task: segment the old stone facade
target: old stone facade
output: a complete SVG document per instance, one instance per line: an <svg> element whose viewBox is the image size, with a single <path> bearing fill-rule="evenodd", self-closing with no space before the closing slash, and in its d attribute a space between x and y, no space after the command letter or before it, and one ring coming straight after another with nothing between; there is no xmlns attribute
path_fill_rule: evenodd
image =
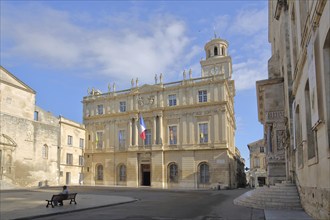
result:
<svg viewBox="0 0 330 220"><path fill-rule="evenodd" d="M283 134L276 138L282 144L285 154L285 167L286 179L296 183L304 210L316 219L330 219L330 213L330 127L330 19L330 1L324 0L306 1L308 0L295 1L280 0L276 1L269 1L269 39L272 49L272 56L269 62L269 79L264 82L257 82L257 91L259 100L263 85L271 83L279 88L273 88L273 93L263 97L263 104L258 103L259 118L267 118L264 103L282 104L275 100L274 95L280 94L283 98L283 105L281 116L279 117L280 125ZM272 130L268 131L269 124L265 123L265 141L270 140L268 135ZM267 149L271 148L268 142Z"/></svg>
<svg viewBox="0 0 330 220"><path fill-rule="evenodd" d="M235 93L234 82L231 78L231 59L228 53L228 43L220 38L216 38L205 44L206 60L201 60L202 72L201 78L192 78L191 70L183 72L183 81L163 83L163 76L155 77L155 84L138 86L138 79L132 80L130 89L119 91L113 90L103 94L98 90L92 90L83 100L84 123L86 127L86 140L84 180L87 185L120 185L133 187L148 186L159 188L186 188L237 187L237 169L243 167L236 161L241 159L238 151L235 147L235 132L234 99ZM143 117L146 128L146 140L139 138L139 117Z"/></svg>
<svg viewBox="0 0 330 220"><path fill-rule="evenodd" d="M71 147L64 144L60 137L61 133L70 133L77 136L77 129L80 137L84 139L85 134L83 125L74 124L67 119L54 117L51 113L46 111L35 105L36 96L36 92L17 78L11 73L1 66L0 69L0 161L1 169L0 174L1 186L11 184L15 186L26 187L64 184L60 177L60 172L73 168L72 172L79 177L79 172L81 173L82 167L78 165L74 167L70 164L60 163L61 154ZM82 156L84 152L80 149L72 153L74 157ZM78 184L77 178L68 183L72 184Z"/></svg>
<svg viewBox="0 0 330 220"><path fill-rule="evenodd" d="M249 177L248 176L249 182L249 186L252 188L264 186L269 184L268 181L266 170L266 148L264 143L264 139L263 139L256 141L247 145L249 149L250 155L249 154L250 160L250 169L248 173Z"/></svg>

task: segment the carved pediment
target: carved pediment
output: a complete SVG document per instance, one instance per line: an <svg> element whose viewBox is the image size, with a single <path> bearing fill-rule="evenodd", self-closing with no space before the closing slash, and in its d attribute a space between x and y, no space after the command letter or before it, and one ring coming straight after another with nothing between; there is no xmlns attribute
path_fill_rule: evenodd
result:
<svg viewBox="0 0 330 220"><path fill-rule="evenodd" d="M159 90L160 86L161 85L154 85L144 84L144 85L138 88L138 91L141 93L149 93Z"/></svg>
<svg viewBox="0 0 330 220"><path fill-rule="evenodd" d="M11 150L15 150L15 149L17 146L16 142L10 137L9 136L5 134L1 134L0 137L0 143L1 149L3 145L6 148L10 148Z"/></svg>

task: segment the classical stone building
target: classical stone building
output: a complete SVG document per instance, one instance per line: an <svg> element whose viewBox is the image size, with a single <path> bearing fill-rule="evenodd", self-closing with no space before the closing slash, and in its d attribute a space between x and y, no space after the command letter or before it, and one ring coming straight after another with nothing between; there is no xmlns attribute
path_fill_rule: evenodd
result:
<svg viewBox="0 0 330 220"><path fill-rule="evenodd" d="M317 219L330 219L330 213L330 99L330 2L326 0L309 1L305 0L295 1L280 0L276 1L269 1L269 40L272 50L272 56L269 61L269 79L257 82L259 120L264 124L265 141L267 145L267 160L272 163L273 161L281 163L285 154L285 174L286 179L295 183L299 191L302 205L308 214ZM283 172L283 166L278 166L274 163L267 166L277 167L276 172ZM268 175L273 175L270 169ZM273 179L277 181L283 178Z"/></svg>
<svg viewBox="0 0 330 220"><path fill-rule="evenodd" d="M250 153L249 158L250 156L250 160L249 181L249 186L253 188L265 185L268 185L268 182L266 170L266 151L264 141L263 139L256 141L247 145L249 149Z"/></svg>
<svg viewBox="0 0 330 220"><path fill-rule="evenodd" d="M35 91L16 77L0 65L0 162L1 168L0 173L1 187L8 185L13 185L23 187L53 185L68 183L69 184L79 184L79 175L82 171L82 165L79 166L78 157L83 155L83 150L79 146L79 141L78 137L84 139L85 135L84 126L63 118L54 117L51 113L46 111L35 105L36 95ZM68 163L64 160L66 152L72 154L74 163ZM67 181L60 177L61 171L71 177L68 173L72 173L72 179ZM67 135L71 135L74 139L74 145L68 145L66 141Z"/></svg>
<svg viewBox="0 0 330 220"><path fill-rule="evenodd" d="M131 88L120 91L113 90L103 94L99 91L93 89L83 100L84 123L86 127L86 139L84 181L86 185L121 185L133 187L148 186L159 188L206 188L222 186L232 188L237 187L237 168L243 167L236 161L241 159L235 145L235 130L234 99L235 93L234 82L231 78L232 70L231 58L228 54L228 42L216 37L205 45L206 59L201 61L202 73L200 78L192 78L192 71L183 71L183 80L175 82L163 83L163 76L155 77L155 84L138 86L138 79L131 81ZM143 117L146 128L146 140L139 138L139 116Z"/></svg>

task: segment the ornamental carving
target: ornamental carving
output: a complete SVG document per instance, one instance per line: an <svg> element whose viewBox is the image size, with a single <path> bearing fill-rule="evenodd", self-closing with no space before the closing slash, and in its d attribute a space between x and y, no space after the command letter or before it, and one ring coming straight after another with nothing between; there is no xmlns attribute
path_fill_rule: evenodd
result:
<svg viewBox="0 0 330 220"><path fill-rule="evenodd" d="M138 105L142 107L142 106L147 105L153 105L155 101L155 96L153 95L149 95L151 96L145 97L139 96L137 97Z"/></svg>

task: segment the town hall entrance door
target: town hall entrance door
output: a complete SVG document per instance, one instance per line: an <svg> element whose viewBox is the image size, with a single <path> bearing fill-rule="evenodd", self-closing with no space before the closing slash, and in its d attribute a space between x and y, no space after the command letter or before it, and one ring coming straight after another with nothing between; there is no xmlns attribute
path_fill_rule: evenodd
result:
<svg viewBox="0 0 330 220"><path fill-rule="evenodd" d="M151 184L151 179L150 164L141 164L141 185L144 186L150 186Z"/></svg>

